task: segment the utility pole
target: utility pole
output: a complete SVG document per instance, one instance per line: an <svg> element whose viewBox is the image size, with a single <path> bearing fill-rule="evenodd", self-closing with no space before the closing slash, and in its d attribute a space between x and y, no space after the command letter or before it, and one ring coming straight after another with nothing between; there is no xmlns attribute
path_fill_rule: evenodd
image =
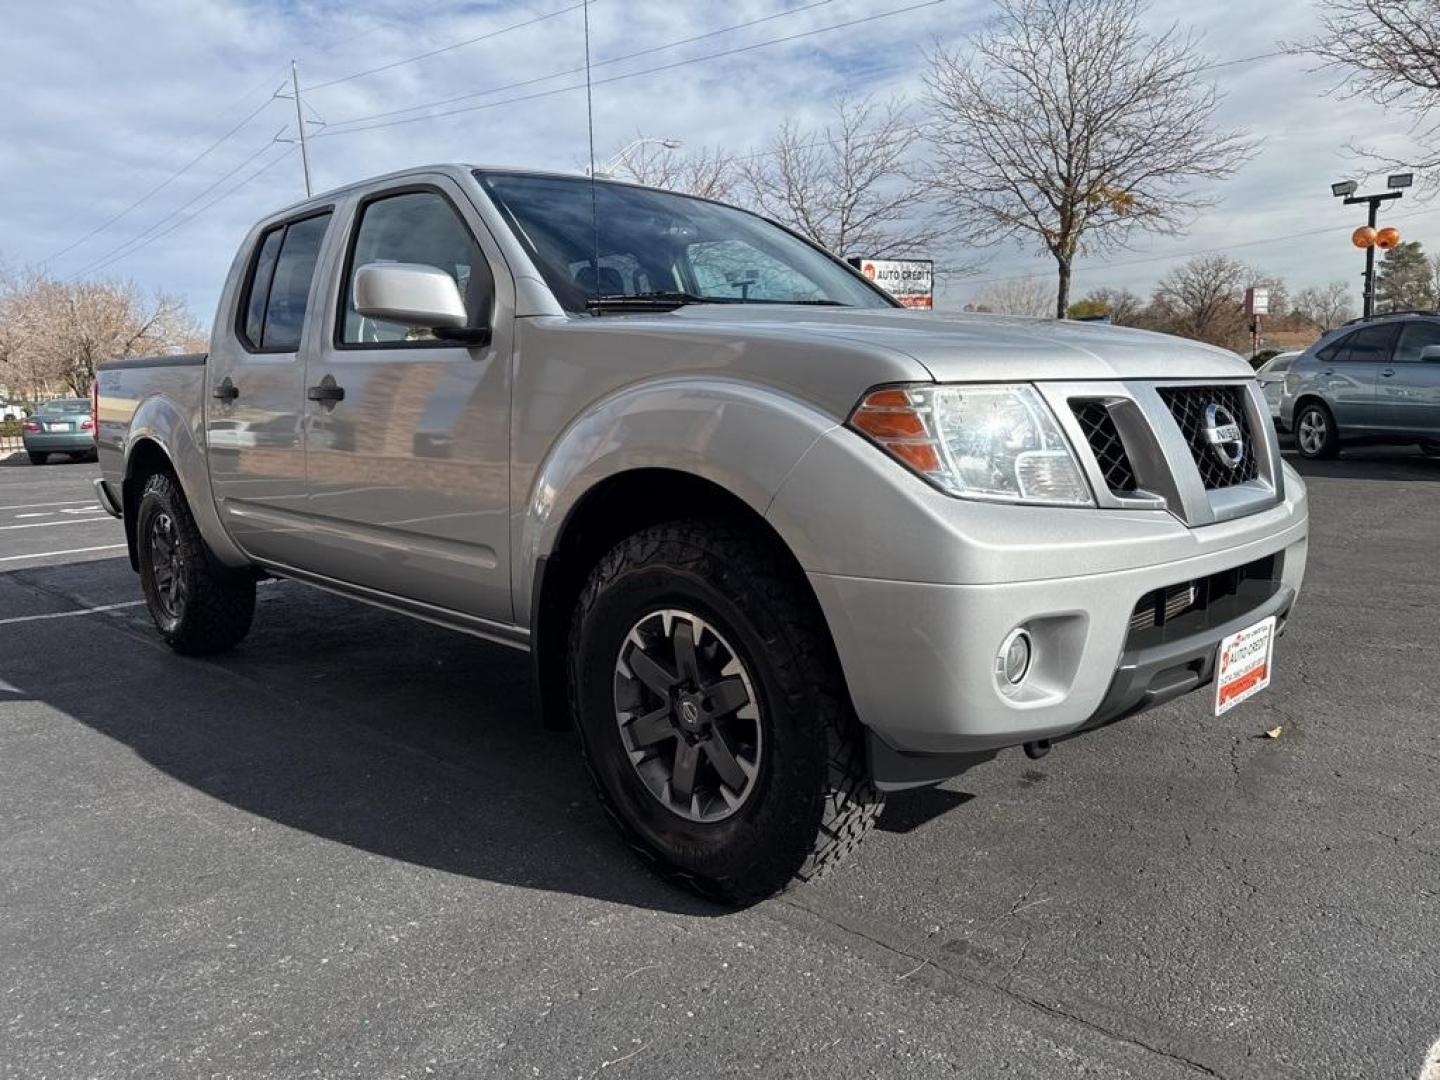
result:
<svg viewBox="0 0 1440 1080"><path fill-rule="evenodd" d="M296 61L292 59L292 86L297 119L298 140L300 148L306 195L308 199L312 194L312 190L305 122L303 115L300 89L298 81L298 66Z"/></svg>

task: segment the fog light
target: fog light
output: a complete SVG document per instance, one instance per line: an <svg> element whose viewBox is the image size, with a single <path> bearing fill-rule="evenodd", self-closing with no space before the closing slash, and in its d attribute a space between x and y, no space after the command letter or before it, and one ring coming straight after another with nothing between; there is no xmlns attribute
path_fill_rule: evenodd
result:
<svg viewBox="0 0 1440 1080"><path fill-rule="evenodd" d="M1032 647L1029 633L1022 629L1016 629L1007 637L997 657L997 668L1010 686L1018 686L1027 676L1032 658Z"/></svg>

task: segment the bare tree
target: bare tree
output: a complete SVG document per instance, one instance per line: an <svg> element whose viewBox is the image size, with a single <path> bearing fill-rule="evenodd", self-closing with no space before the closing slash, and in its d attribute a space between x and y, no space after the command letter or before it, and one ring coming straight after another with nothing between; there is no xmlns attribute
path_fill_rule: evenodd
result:
<svg viewBox="0 0 1440 1080"><path fill-rule="evenodd" d="M1029 238L1057 262L1056 315L1063 318L1069 303L1072 262L1077 255L1120 244L1136 229L1174 234L1185 229L1197 209L1214 201L1195 193L1194 182L1228 177L1254 149L1243 133L1216 129L1213 122L1221 98L1214 84L1201 78L1208 62L1194 36L1172 29L1154 37L1141 29L1145 0L999 0L996 20L957 51L936 48L927 81L934 117L935 175L947 206L973 244L993 244L1015 237Z"/></svg>
<svg viewBox="0 0 1440 1080"><path fill-rule="evenodd" d="M613 170L617 177L646 185L719 200L732 200L740 173L733 157L719 149L704 148L694 153L687 153L679 147L645 137L637 131L637 138L619 153L619 160Z"/></svg>
<svg viewBox="0 0 1440 1080"><path fill-rule="evenodd" d="M1158 284L1145 320L1171 332L1231 349L1243 348L1248 338L1248 326L1242 303L1242 292L1245 285L1255 275L1244 263L1224 255L1196 256L1167 272Z"/></svg>
<svg viewBox="0 0 1440 1080"><path fill-rule="evenodd" d="M1072 318L1074 308L1083 308L1087 314L1108 316L1113 324L1124 326L1137 326L1141 324L1145 305L1141 298L1129 290L1106 287L1089 290L1072 308Z"/></svg>
<svg viewBox="0 0 1440 1080"><path fill-rule="evenodd" d="M763 153L740 160L743 198L762 213L784 223L839 256L901 257L926 253L942 234L930 205L932 186L921 177L912 156L922 134L909 120L905 106L897 100L883 102L867 99L836 102L833 122L817 130L805 130L794 120L786 120Z"/></svg>
<svg viewBox="0 0 1440 1080"><path fill-rule="evenodd" d="M1349 286L1343 281L1334 281L1320 287L1306 287L1296 294L1292 310L1304 323L1323 333L1343 324L1355 316L1351 303Z"/></svg>
<svg viewBox="0 0 1440 1080"><path fill-rule="evenodd" d="M1360 147L1353 148L1379 166L1422 169L1420 183L1440 188L1440 177L1424 172L1440 166L1440 0L1332 0L1318 9L1322 31L1311 40L1290 45L1290 50L1315 56L1341 78L1336 89L1343 97L1368 99L1393 112L1408 114L1418 150L1414 160L1399 159Z"/></svg>
<svg viewBox="0 0 1440 1080"><path fill-rule="evenodd" d="M1044 317L1053 314L1055 303L1055 289L1034 275L994 282L977 294L972 302L967 305L967 310L1002 314Z"/></svg>
<svg viewBox="0 0 1440 1080"><path fill-rule="evenodd" d="M59 381L77 395L88 394L98 364L106 360L173 348L188 349L203 348L203 331L180 298L159 292L148 298L130 281L62 282L37 272L7 282L0 298L0 350L29 383L32 397L46 385Z"/></svg>

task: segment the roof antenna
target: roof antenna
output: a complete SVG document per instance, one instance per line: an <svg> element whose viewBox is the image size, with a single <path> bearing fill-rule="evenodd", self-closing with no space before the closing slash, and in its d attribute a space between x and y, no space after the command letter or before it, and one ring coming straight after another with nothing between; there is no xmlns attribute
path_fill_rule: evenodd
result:
<svg viewBox="0 0 1440 1080"><path fill-rule="evenodd" d="M593 106L591 71L589 0L583 0L586 90L590 185L593 248L592 271L593 275L592 296L599 296L599 269L600 247L598 219Z"/></svg>

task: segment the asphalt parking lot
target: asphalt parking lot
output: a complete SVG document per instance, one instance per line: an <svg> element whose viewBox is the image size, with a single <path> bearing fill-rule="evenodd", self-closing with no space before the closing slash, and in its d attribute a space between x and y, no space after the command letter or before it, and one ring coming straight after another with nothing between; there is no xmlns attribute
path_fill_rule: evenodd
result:
<svg viewBox="0 0 1440 1080"><path fill-rule="evenodd" d="M738 913L713 908L648 876L613 836L587 789L570 736L541 730L531 718L527 662L521 655L283 582L263 587L255 632L237 652L213 662L173 657L151 632L117 522L90 508L94 464L0 465L0 1075L8 1077L571 1077L866 1076L1228 1078L1414 1077L1440 1030L1440 750L1435 731L1440 463L1403 450L1364 450L1308 471L1314 527L1306 592L1278 652L1275 684L1255 701L1217 720L1200 694L1061 746L1038 763L1013 752L938 789L895 796L857 864L823 882Z"/></svg>

